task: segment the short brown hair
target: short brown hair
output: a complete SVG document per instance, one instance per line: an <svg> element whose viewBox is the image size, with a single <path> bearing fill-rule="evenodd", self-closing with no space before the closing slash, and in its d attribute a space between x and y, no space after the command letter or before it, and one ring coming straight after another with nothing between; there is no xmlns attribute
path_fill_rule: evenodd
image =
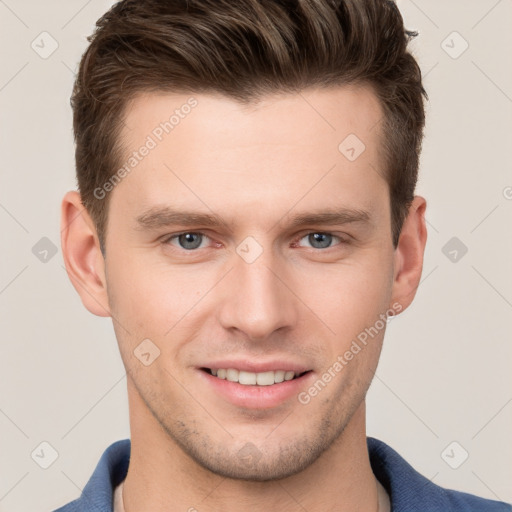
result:
<svg viewBox="0 0 512 512"><path fill-rule="evenodd" d="M324 87L347 84L363 84L372 86L385 113L380 128L384 170L390 192L393 242L396 247L402 225L414 195L425 119L423 97L428 98L421 81L421 71L415 59L407 50L407 43L418 33L405 30L400 12L391 0L124 0L117 3L97 21L95 33L87 38L90 43L81 60L72 95L77 180L82 202L93 220L104 253L109 196L99 200L93 192L111 178L123 160L123 149L120 139L125 106L137 93L156 91L160 92L221 93L242 103L254 101L266 94L278 92L297 92L308 87Z"/></svg>

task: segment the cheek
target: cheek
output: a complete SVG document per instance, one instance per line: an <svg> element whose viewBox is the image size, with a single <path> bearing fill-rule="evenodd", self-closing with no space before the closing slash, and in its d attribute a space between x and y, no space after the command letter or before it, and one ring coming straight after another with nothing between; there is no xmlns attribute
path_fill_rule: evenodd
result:
<svg viewBox="0 0 512 512"><path fill-rule="evenodd" d="M314 312L323 322L316 322L325 334L316 341L317 349L321 355L321 365L324 371L330 371L336 375L332 389L341 393L345 386L353 386L358 390L365 390L378 361L386 326L380 315L387 312L391 295L390 268L375 261L363 264L361 259L361 263L340 266L324 277L325 286L318 287L318 279L309 278L303 283L301 290L306 304L311 304ZM329 394L325 394L323 398L330 400ZM340 363L333 369L335 362ZM322 329L325 324L329 329Z"/></svg>
<svg viewBox="0 0 512 512"><path fill-rule="evenodd" d="M112 266L112 271L108 273L107 285L110 304L112 313L122 324L126 326L132 337L161 337L166 333L198 303L211 287L211 282L215 281L215 276L208 276L206 272L190 268L185 265L173 267L149 260L145 262L143 258L137 260L133 257L129 261L117 260L121 263Z"/></svg>
<svg viewBox="0 0 512 512"><path fill-rule="evenodd" d="M355 335L354 330L362 329L373 324L379 315L386 312L391 297L392 285L392 266L378 261L378 257L364 261L362 257L360 262L348 262L341 265L324 267L308 271L306 279L301 280L300 293L306 304L311 305L311 309L339 336Z"/></svg>
<svg viewBox="0 0 512 512"><path fill-rule="evenodd" d="M212 288L223 274L218 267L192 264L169 265L162 261L132 254L130 258L124 258L119 254L112 254L112 264L107 273L108 292L112 313L125 326L134 338L162 337L176 324L189 315L199 315L211 306L216 292ZM315 316L317 321L323 321L328 328L326 334L335 332L336 339L342 338L346 340L375 322L376 317L387 310L391 294L392 261L386 251L370 248L362 251L356 256L336 264L309 264L305 266L289 267L284 277L296 295L290 294L290 300L296 302L298 308L303 308L302 302L307 306L306 314ZM186 322L177 327L180 331ZM208 301L201 301L208 295Z"/></svg>

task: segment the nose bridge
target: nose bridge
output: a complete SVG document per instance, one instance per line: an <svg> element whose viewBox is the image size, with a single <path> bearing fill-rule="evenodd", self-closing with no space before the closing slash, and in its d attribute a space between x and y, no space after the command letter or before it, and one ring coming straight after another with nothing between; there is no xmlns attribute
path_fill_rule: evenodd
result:
<svg viewBox="0 0 512 512"><path fill-rule="evenodd" d="M243 332L251 339L262 339L269 336L277 329L291 326L296 321L296 311L293 294L287 288L282 281L286 280L284 275L280 276L283 267L278 260L279 255L274 254L271 248L265 248L249 237L237 247L233 260L234 269L230 273L229 288L224 296L220 318L223 325L226 329L235 328Z"/></svg>

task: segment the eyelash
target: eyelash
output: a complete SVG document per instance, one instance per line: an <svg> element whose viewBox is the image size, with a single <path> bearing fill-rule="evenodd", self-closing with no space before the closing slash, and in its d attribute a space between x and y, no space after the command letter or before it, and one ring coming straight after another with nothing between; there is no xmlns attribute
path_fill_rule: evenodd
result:
<svg viewBox="0 0 512 512"><path fill-rule="evenodd" d="M337 239L339 241L337 244L324 248L320 248L308 247L308 248L319 251L326 251L335 247L339 245L348 245L350 241L346 239L332 233L324 231L309 231L301 236L293 242L294 245L298 242L304 238L314 234L319 234L332 236L333 239ZM202 232L198 231L185 231L179 233L167 236L162 241L163 244L172 245L171 241L179 238L180 236L188 234L200 235L201 236L211 240L209 236ZM196 252L201 248L191 249L186 249L182 247L173 246L177 249L185 252L192 253Z"/></svg>

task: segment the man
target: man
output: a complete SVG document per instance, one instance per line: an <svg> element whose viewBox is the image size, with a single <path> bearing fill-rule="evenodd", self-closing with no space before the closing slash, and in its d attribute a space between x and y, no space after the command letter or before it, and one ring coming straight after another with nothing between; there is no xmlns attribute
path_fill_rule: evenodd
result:
<svg viewBox="0 0 512 512"><path fill-rule="evenodd" d="M425 199L414 195L424 122L422 74L406 47L410 36L394 3L383 0L308 1L130 0L118 3L102 17L81 62L72 97L79 192L68 192L62 203L62 245L67 271L86 308L95 315L111 317L127 374L131 437L108 447L80 498L58 511L86 511L324 511L511 511L510 505L440 488L418 473L385 443L365 436L365 396L377 366L387 320L410 306L419 283L426 240Z"/></svg>

